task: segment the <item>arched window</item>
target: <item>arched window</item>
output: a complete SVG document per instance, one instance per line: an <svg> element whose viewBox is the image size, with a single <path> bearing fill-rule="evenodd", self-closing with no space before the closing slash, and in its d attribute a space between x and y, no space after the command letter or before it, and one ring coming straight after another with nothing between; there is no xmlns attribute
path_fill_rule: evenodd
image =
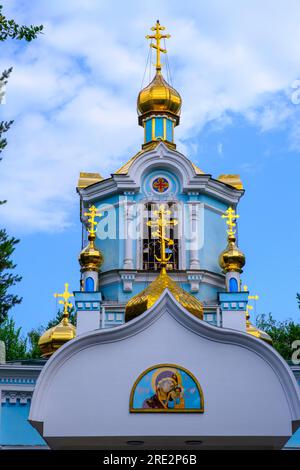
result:
<svg viewBox="0 0 300 470"><path fill-rule="evenodd" d="M87 277L85 285L85 291L88 292L93 292L94 290L94 281L92 277Z"/></svg>
<svg viewBox="0 0 300 470"><path fill-rule="evenodd" d="M238 292L238 284L236 279L234 278L230 278L229 283L229 291L232 292Z"/></svg>
<svg viewBox="0 0 300 470"><path fill-rule="evenodd" d="M145 210L143 224L143 251L142 255L143 265L142 269L151 271L160 269L160 265L155 256L160 257L160 246L159 239L152 233L156 231L151 227L147 225L147 222L155 219L154 212L159 209L159 204L155 203L147 203L145 206ZM167 248L167 253L171 255L168 265L169 268L174 270L179 269L178 260L178 224L177 226L168 228L166 232L168 238L173 239L174 244ZM171 212L170 220L174 219L178 219L178 214L177 205L174 203L166 203L166 204Z"/></svg>

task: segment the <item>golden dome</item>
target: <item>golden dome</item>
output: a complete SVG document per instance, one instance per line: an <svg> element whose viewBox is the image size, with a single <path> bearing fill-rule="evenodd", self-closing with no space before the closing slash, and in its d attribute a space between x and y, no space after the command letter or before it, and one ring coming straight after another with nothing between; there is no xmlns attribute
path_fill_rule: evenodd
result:
<svg viewBox="0 0 300 470"><path fill-rule="evenodd" d="M250 316L248 312L247 311L246 318L246 332L251 335L264 341L272 345L273 342L271 336L270 338L269 334L264 331L259 329L253 325L250 321Z"/></svg>
<svg viewBox="0 0 300 470"><path fill-rule="evenodd" d="M126 306L125 313L125 323L140 315L150 308L160 297L166 288L168 289L178 302L188 311L200 319L203 319L203 305L198 299L181 288L176 282L169 277L164 267L162 267L161 271L157 278L145 289L131 299L129 301Z"/></svg>
<svg viewBox="0 0 300 470"><path fill-rule="evenodd" d="M164 113L169 114L175 119L176 125L178 124L182 101L178 92L166 82L161 73L158 69L156 75L149 85L140 91L137 101L137 107L139 115L139 123L142 124L142 119L149 114L157 114Z"/></svg>
<svg viewBox="0 0 300 470"><path fill-rule="evenodd" d="M38 344L42 353L42 357L48 358L58 349L64 344L71 339L75 338L76 334L76 327L69 322L67 317L64 317L60 323L44 332L40 338Z"/></svg>
<svg viewBox="0 0 300 470"><path fill-rule="evenodd" d="M228 272L242 272L242 269L245 264L245 256L241 250L240 250L235 243L236 239L234 235L228 235L228 244L225 250L220 254L219 259L219 264L225 273Z"/></svg>
<svg viewBox="0 0 300 470"><path fill-rule="evenodd" d="M103 262L103 257L102 252L95 248L95 234L90 233L88 237L89 243L81 252L79 256L79 262L81 266L81 272L88 271L98 271Z"/></svg>

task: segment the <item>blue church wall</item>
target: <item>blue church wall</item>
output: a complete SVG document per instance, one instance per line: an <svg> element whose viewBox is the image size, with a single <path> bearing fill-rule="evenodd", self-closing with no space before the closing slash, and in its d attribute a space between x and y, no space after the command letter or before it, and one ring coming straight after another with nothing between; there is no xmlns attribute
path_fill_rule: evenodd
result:
<svg viewBox="0 0 300 470"><path fill-rule="evenodd" d="M0 444L9 446L16 445L28 446L43 445L47 445L36 430L31 425L27 420L30 408L30 400L28 400L26 404L21 404L18 400L15 404L7 402L2 404L1 408L0 433Z"/></svg>
<svg viewBox="0 0 300 470"><path fill-rule="evenodd" d="M221 273L221 269L218 263L218 259L221 252L226 248L227 244L226 232L224 227L225 223L221 217L219 213L214 212L209 209L204 209L204 246L199 250L199 254L200 264L201 268L207 270L212 271L217 273Z"/></svg>
<svg viewBox="0 0 300 470"><path fill-rule="evenodd" d="M122 265L124 257L122 238L119 231L124 230L124 223L120 215L120 209L116 202L120 200L118 196L110 200L107 200L105 204L98 204L99 211L103 212L103 216L100 220L97 227L97 236L95 246L103 252L104 261L101 267L101 271L107 271L115 269L119 269ZM103 210L104 207L107 210Z"/></svg>
<svg viewBox="0 0 300 470"><path fill-rule="evenodd" d="M199 299L200 301L204 301L204 300L210 303L216 302L217 303L218 298L218 294L222 289L219 287L204 283L200 283L199 290L199 291L196 295Z"/></svg>

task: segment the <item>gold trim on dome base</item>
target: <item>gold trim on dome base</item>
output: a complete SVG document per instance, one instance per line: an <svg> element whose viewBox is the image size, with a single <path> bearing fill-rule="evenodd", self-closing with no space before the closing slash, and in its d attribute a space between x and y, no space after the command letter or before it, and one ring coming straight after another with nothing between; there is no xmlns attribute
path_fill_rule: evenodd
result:
<svg viewBox="0 0 300 470"><path fill-rule="evenodd" d="M167 273L165 268L163 267L157 278L145 289L131 299L129 301L126 306L125 313L125 323L140 315L153 306L167 288L181 305L193 315L202 320L203 318L203 304L195 297L187 292L176 283Z"/></svg>
<svg viewBox="0 0 300 470"><path fill-rule="evenodd" d="M156 139L158 140L153 140L149 142L142 144L142 149L146 151L154 149L157 145L159 143L163 141L165 145L171 149L175 150L176 148L176 144L172 142L166 141L168 140Z"/></svg>

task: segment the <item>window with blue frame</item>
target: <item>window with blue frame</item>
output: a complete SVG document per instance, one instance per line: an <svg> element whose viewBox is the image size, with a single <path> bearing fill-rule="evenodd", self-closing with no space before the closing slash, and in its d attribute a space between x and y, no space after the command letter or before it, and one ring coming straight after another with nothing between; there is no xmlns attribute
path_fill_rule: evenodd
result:
<svg viewBox="0 0 300 470"><path fill-rule="evenodd" d="M236 279L234 278L230 278L229 283L229 291L232 292L238 292L238 284Z"/></svg>
<svg viewBox="0 0 300 470"><path fill-rule="evenodd" d="M93 278L89 277L86 280L85 287L85 291L88 292L93 292L94 290L94 282Z"/></svg>

